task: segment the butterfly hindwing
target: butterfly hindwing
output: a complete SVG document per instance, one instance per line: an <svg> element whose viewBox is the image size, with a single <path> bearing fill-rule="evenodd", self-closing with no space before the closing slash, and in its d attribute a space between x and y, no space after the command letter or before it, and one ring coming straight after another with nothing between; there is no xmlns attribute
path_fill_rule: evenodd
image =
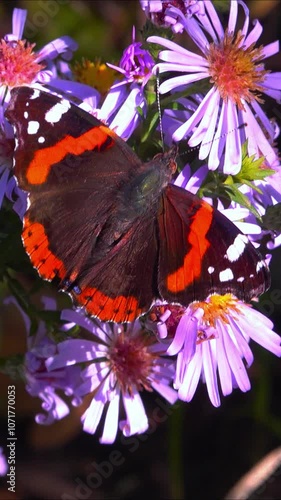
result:
<svg viewBox="0 0 281 500"><path fill-rule="evenodd" d="M148 311L157 293L157 272L158 250L156 231L155 214L148 214L146 218L136 221L115 246L111 248L102 260L95 264L90 259L83 270L75 281L73 292L78 303L86 307L87 311L103 320L110 320L118 322L131 321L140 315Z"/></svg>

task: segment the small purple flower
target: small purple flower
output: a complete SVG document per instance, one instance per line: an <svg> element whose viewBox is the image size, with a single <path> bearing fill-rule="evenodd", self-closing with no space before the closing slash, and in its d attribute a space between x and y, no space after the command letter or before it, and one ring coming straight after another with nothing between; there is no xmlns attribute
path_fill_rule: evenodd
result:
<svg viewBox="0 0 281 500"><path fill-rule="evenodd" d="M123 55L118 66L113 65L108 63L108 66L119 72L124 76L124 80L120 83L115 84L113 87L121 85L125 83L137 83L143 86L147 83L152 74L152 70L154 66L154 60L148 50L142 48L141 42L135 42L135 27L133 27L132 36L132 43L124 50Z"/></svg>
<svg viewBox="0 0 281 500"><path fill-rule="evenodd" d="M62 319L75 323L85 328L93 334L93 340L76 339L63 341L57 345L58 353L48 359L47 364L50 375L54 371L80 363L87 363L87 367L81 372L82 382L75 390L75 395L78 399L92 392L92 401L82 417L84 430L94 435L104 413L105 417L103 432L100 442L105 443L114 443L119 427L125 436L142 433L147 430L149 423L140 394L144 390L150 391L155 390L172 404L177 400L177 393L169 386L174 376L174 364L172 360L164 357L165 350L161 344L157 342L155 337L142 329L138 321L126 326L92 321L75 311L65 310L62 314ZM119 422L119 413L121 408L125 410L126 419Z"/></svg>
<svg viewBox="0 0 281 500"><path fill-rule="evenodd" d="M260 94L263 93L279 101L281 97L281 73L271 73L266 70L262 61L279 51L279 41L255 48L256 43L262 32L262 26L256 20L252 30L248 32L249 20L249 11L242 1L232 0L227 29L222 26L212 2L205 2L205 15L201 17L200 23L192 19L194 26L189 25L180 11L178 11L186 30L202 52L202 55L194 53L169 40L156 36L150 37L148 41L162 45L168 49L160 52L159 57L164 62L157 64L156 68L162 73L174 71L183 74L169 78L160 85L160 92L164 93L176 90L182 91L195 82L208 79L211 87L194 113L173 132L174 142L190 136L189 145L193 147L201 143L199 154L200 159L208 158L209 169L217 169L223 160L223 171L228 174L236 174L241 169L242 145L248 139L248 154L259 157L263 154L270 165L277 161L277 155L272 145L274 136L274 126L267 117L260 104ZM239 4L244 9L244 24L241 30L235 32ZM263 129L259 124L263 122Z"/></svg>
<svg viewBox="0 0 281 500"><path fill-rule="evenodd" d="M185 311L180 314L174 337L167 350L167 354L172 356L177 355L177 365L174 386L178 391L179 399L190 402L193 397L200 379L206 383L209 398L214 406L220 406L220 392L218 382L220 382L221 391L224 396L229 395L235 387L239 387L242 392L250 391L250 381L244 363L249 367L253 361L253 354L249 346L249 341L253 340L280 358L281 354L280 337L272 329L273 323L259 312L230 294L221 295L215 294L209 296L205 301L192 303ZM170 315L175 313L167 307L163 315L158 318L158 330L164 338L164 323L171 322ZM168 329L165 334L169 339Z"/></svg>
<svg viewBox="0 0 281 500"><path fill-rule="evenodd" d="M132 43L124 51L118 67L108 63L109 67L119 72L123 75L123 79L113 84L110 89L100 109L96 109L95 113L98 118L107 122L108 126L114 130L119 136L126 140L129 138L140 122L141 118L139 111L141 108L142 115L145 116L147 107L146 98L144 92L144 88L151 76L154 65L154 61L149 52L141 47L141 43L135 41L135 28L133 28L132 39Z"/></svg>

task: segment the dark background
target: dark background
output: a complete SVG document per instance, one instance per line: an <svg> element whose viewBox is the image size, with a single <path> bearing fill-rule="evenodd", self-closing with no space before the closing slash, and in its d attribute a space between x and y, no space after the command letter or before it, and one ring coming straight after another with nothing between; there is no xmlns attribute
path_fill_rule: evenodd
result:
<svg viewBox="0 0 281 500"><path fill-rule="evenodd" d="M98 436L91 436L81 432L80 421L81 409L77 409L68 417L50 427L42 427L34 423L34 415L40 408L38 401L29 397L21 382L16 382L17 402L16 494L8 495L4 479L0 499L40 500L62 498L89 499L142 499L148 494L155 498L180 499L212 499L225 498L231 487L255 464L272 450L280 446L281 434L281 408L280 393L281 381L280 360L253 344L255 362L249 371L253 389L244 395L238 390L223 400L220 408L213 408L208 398L206 388L201 384L191 404L180 403L171 409L155 394L145 395L144 399L151 422L151 430L146 434L128 439L120 438L111 446L99 445ZM118 63L123 50L131 41L131 32L133 23L140 30L145 20L137 0L63 1L34 1L0 2L1 35L11 32L12 8L17 7L28 8L28 21L25 36L39 48L53 39L64 34L72 36L80 45L74 59L101 57L105 61ZM264 26L263 43L274 41L279 36L281 21L280 1L258 0L249 3L253 18L258 17ZM20 317L13 308L2 307L1 326L4 350L14 353L25 350L25 335ZM280 248L274 252L272 264L272 288L264 297L260 307L275 324L275 331L281 334L281 301L276 298L281 291ZM263 500L281 498L281 466L265 483L248 498ZM4 375L1 379L1 406L0 429L2 436L6 436L7 422L7 385L13 383ZM267 106L270 116L277 116L280 125L280 108L271 101ZM280 53L269 61L268 66L277 71L281 69ZM55 2L58 13L46 14L48 4L51 10Z"/></svg>

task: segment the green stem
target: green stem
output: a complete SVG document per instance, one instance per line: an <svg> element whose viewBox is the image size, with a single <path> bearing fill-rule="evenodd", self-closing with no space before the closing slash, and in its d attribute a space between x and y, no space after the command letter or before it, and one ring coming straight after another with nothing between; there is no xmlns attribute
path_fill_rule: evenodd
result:
<svg viewBox="0 0 281 500"><path fill-rule="evenodd" d="M183 449L184 419L184 412L183 405L179 404L175 409L174 407L172 414L169 419L169 461L170 483L170 498L180 500L185 498L184 491L184 464Z"/></svg>

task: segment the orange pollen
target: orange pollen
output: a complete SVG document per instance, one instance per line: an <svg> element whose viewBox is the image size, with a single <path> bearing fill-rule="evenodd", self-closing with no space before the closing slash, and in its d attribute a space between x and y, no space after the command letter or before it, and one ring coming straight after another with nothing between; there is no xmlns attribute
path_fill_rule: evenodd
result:
<svg viewBox="0 0 281 500"><path fill-rule="evenodd" d="M135 336L133 337L128 334L121 332L116 339L109 351L109 358L111 367L122 390L132 393L132 388L133 386L140 390L145 389L150 391L151 389L149 377L153 368L154 362L156 356L148 351L149 341L145 336Z"/></svg>
<svg viewBox="0 0 281 500"><path fill-rule="evenodd" d="M231 294L227 294L223 295L214 294L209 297L207 301L195 302L191 305L194 310L201 308L204 312L202 320L207 326L216 327L216 321L219 319L225 323L229 324L229 320L228 318L230 315L235 316L235 313L239 315L243 314L239 306L239 302L237 298Z"/></svg>
<svg viewBox="0 0 281 500"><path fill-rule="evenodd" d="M270 72L264 69L264 65L259 63L263 56L263 47L254 48L254 43L247 48L243 47L242 42L243 36L240 30L235 37L234 34L225 32L225 35L219 44L211 43L209 49L207 59L209 63L209 73L211 78L210 82L215 84L223 100L231 99L240 109L244 109L241 99L243 99L248 102L255 100L262 102L258 94L264 90L262 84L266 74Z"/></svg>
<svg viewBox="0 0 281 500"><path fill-rule="evenodd" d="M30 44L24 40L20 40L11 42L6 42L3 38L0 42L0 85L4 85L10 87L10 88L26 84L32 83L36 77L36 76L45 66L36 62L36 55L33 51L35 44Z"/></svg>

